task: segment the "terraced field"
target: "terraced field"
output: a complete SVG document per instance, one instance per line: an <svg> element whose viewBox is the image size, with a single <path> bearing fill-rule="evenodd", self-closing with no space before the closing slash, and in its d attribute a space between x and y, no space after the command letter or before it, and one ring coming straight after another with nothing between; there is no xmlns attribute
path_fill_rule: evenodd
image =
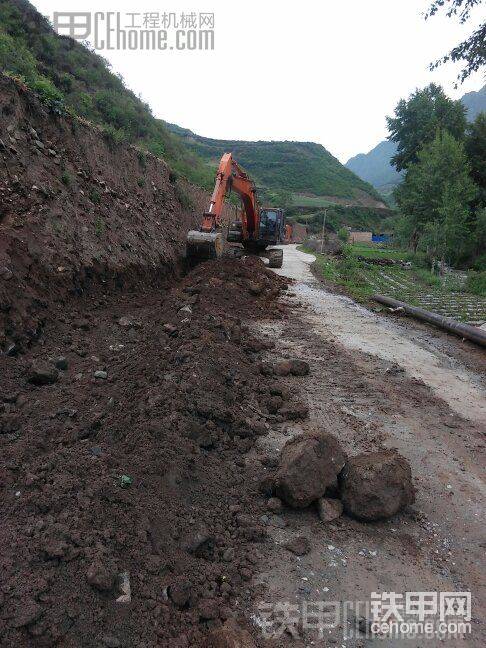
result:
<svg viewBox="0 0 486 648"><path fill-rule="evenodd" d="M390 250L357 245L351 247L351 255L346 262L330 256L317 254L316 266L325 279L342 286L359 300L367 300L372 294L380 293L460 321L475 324L486 323L486 297L475 295L465 290L466 272L460 271L449 271L444 278L440 278L416 266L408 253L397 250ZM385 266L373 265L371 259L390 258L396 261L396 265ZM406 261L410 261L410 267L406 266ZM356 258L366 256L366 260ZM398 262L404 260L403 266Z"/></svg>

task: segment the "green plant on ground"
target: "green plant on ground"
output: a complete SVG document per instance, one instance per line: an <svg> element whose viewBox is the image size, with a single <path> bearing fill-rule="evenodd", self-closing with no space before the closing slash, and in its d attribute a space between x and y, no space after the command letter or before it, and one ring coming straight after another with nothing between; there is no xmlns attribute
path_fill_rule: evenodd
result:
<svg viewBox="0 0 486 648"><path fill-rule="evenodd" d="M349 237L349 232L345 227L341 227L338 232L338 236L341 241L345 243L348 241Z"/></svg>
<svg viewBox="0 0 486 648"><path fill-rule="evenodd" d="M101 236L104 233L105 229L105 223L102 217L98 215L95 220L94 225L95 233L97 236Z"/></svg>
<svg viewBox="0 0 486 648"><path fill-rule="evenodd" d="M468 275L466 282L466 290L473 294L481 296L486 296L486 270L479 272L471 271Z"/></svg>
<svg viewBox="0 0 486 648"><path fill-rule="evenodd" d="M191 209L195 206L191 197L180 181L176 181L174 185L174 190L176 197L178 201L181 205L183 209L187 210Z"/></svg>
<svg viewBox="0 0 486 648"><path fill-rule="evenodd" d="M143 188L145 185L145 179L141 177L137 179L137 185L141 188Z"/></svg>
<svg viewBox="0 0 486 648"><path fill-rule="evenodd" d="M64 171L61 176L61 181L65 186L69 186L71 183L71 178L70 174L66 171Z"/></svg>
<svg viewBox="0 0 486 648"><path fill-rule="evenodd" d="M93 203L98 204L101 202L101 197L100 192L96 189L92 189L89 194L89 198Z"/></svg>

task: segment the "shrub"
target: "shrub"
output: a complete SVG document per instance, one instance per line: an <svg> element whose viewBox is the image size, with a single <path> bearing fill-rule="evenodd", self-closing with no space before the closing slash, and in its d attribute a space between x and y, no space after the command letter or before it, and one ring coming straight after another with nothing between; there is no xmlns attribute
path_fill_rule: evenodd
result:
<svg viewBox="0 0 486 648"><path fill-rule="evenodd" d="M349 232L345 227L341 227L338 232L338 236L341 241L345 243L348 241L349 237Z"/></svg>
<svg viewBox="0 0 486 648"><path fill-rule="evenodd" d="M145 179L141 177L142 178L138 178L137 181L138 186L142 188L145 186Z"/></svg>
<svg viewBox="0 0 486 648"><path fill-rule="evenodd" d="M61 176L61 181L65 186L69 186L71 182L71 178L68 172L66 171L64 171Z"/></svg>
<svg viewBox="0 0 486 648"><path fill-rule="evenodd" d="M98 204L101 202L101 197L99 191L95 189L93 189L90 191L89 198L93 203Z"/></svg>
<svg viewBox="0 0 486 648"><path fill-rule="evenodd" d="M486 296L486 269L480 272L470 271L467 278L465 287L467 291L480 296Z"/></svg>

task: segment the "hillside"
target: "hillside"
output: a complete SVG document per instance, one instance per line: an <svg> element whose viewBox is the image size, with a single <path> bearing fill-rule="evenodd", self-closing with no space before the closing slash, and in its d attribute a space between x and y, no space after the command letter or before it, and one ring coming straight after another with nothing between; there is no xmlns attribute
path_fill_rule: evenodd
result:
<svg viewBox="0 0 486 648"><path fill-rule="evenodd" d="M26 0L0 0L0 69L24 81L28 86L61 111L72 110L79 116L104 127L107 136L116 142L126 141L136 143L169 163L172 169L205 188L209 188L213 181L215 167L220 156L226 150L233 150L241 163L266 190L264 198L271 201L284 202L292 195L291 202L308 202L322 204L335 198L362 205L375 206L379 196L373 188L346 169L322 146L312 143L288 142L242 142L207 139L153 117L149 107L124 85L123 80L109 69L104 59L75 41L55 33L46 19Z"/></svg>
<svg viewBox="0 0 486 648"><path fill-rule="evenodd" d="M182 138L187 147L209 163L217 164L224 151L232 151L239 162L255 179L258 185L262 187L270 198L274 195L282 201L282 193L289 192L293 195L293 201L307 198L311 200L319 198L333 202L333 198L349 199L346 201L374 206L379 197L376 191L367 183L362 181L346 168L320 144L308 142L278 141L256 141L220 140L203 137L173 124L166 124L169 130Z"/></svg>
<svg viewBox="0 0 486 648"><path fill-rule="evenodd" d="M213 178L212 171L183 145L178 138L169 132L162 121L154 118L149 107L125 86L121 78L110 70L104 59L72 39L56 34L46 19L26 0L0 0L0 70L23 81L48 103L56 108L60 113L73 111L79 116L104 127L106 136L115 142L135 142L169 163L173 170L181 173L200 186L209 187Z"/></svg>
<svg viewBox="0 0 486 648"><path fill-rule="evenodd" d="M400 179L400 175L390 163L390 161L396 151L396 143L387 140L384 140L367 153L361 153L351 158L346 162L345 166L363 180L370 183L383 194L387 195L393 187L399 183ZM461 100L467 110L467 121L472 122L480 112L486 111L486 85L476 92L470 92L464 95Z"/></svg>

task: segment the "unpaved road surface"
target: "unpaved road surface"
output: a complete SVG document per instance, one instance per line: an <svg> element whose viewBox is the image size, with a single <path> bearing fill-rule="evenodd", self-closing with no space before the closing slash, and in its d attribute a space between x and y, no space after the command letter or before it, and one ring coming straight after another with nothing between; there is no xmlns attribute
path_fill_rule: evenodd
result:
<svg viewBox="0 0 486 648"><path fill-rule="evenodd" d="M327 291L313 276L308 267L314 257L299 252L294 245L284 247L284 267L276 272L296 280L289 298L296 308L289 320L255 324L255 328L274 338L277 347L267 357L299 357L311 363L311 374L301 379L300 387L310 408L310 420L299 424L285 424L259 440L251 461L270 467L287 439L310 427L323 427L336 434L349 454L394 447L410 461L417 493L415 505L387 522L364 524L343 516L333 523L322 524L315 510L284 512L276 524L269 527L273 544L259 578L262 585L261 598L255 604L254 620L263 627L267 619L268 646L363 646L372 641L364 623L357 632L355 618L370 618L369 604L372 593L396 592L398 605L405 604L407 592L432 592L440 602L440 592L472 592L471 633L462 638L437 634L438 613L425 617L435 628L429 639L420 633L413 640L397 637L381 639L381 646L485 646L484 529L484 434L486 421L483 352L454 338L404 320L396 320L364 309L347 298ZM312 551L299 558L282 547L287 539L304 534L311 540ZM330 626L320 635L316 615L320 604ZM283 632L282 616L296 621L297 629ZM407 621L418 621L400 608ZM336 613L330 622L330 609Z"/></svg>

